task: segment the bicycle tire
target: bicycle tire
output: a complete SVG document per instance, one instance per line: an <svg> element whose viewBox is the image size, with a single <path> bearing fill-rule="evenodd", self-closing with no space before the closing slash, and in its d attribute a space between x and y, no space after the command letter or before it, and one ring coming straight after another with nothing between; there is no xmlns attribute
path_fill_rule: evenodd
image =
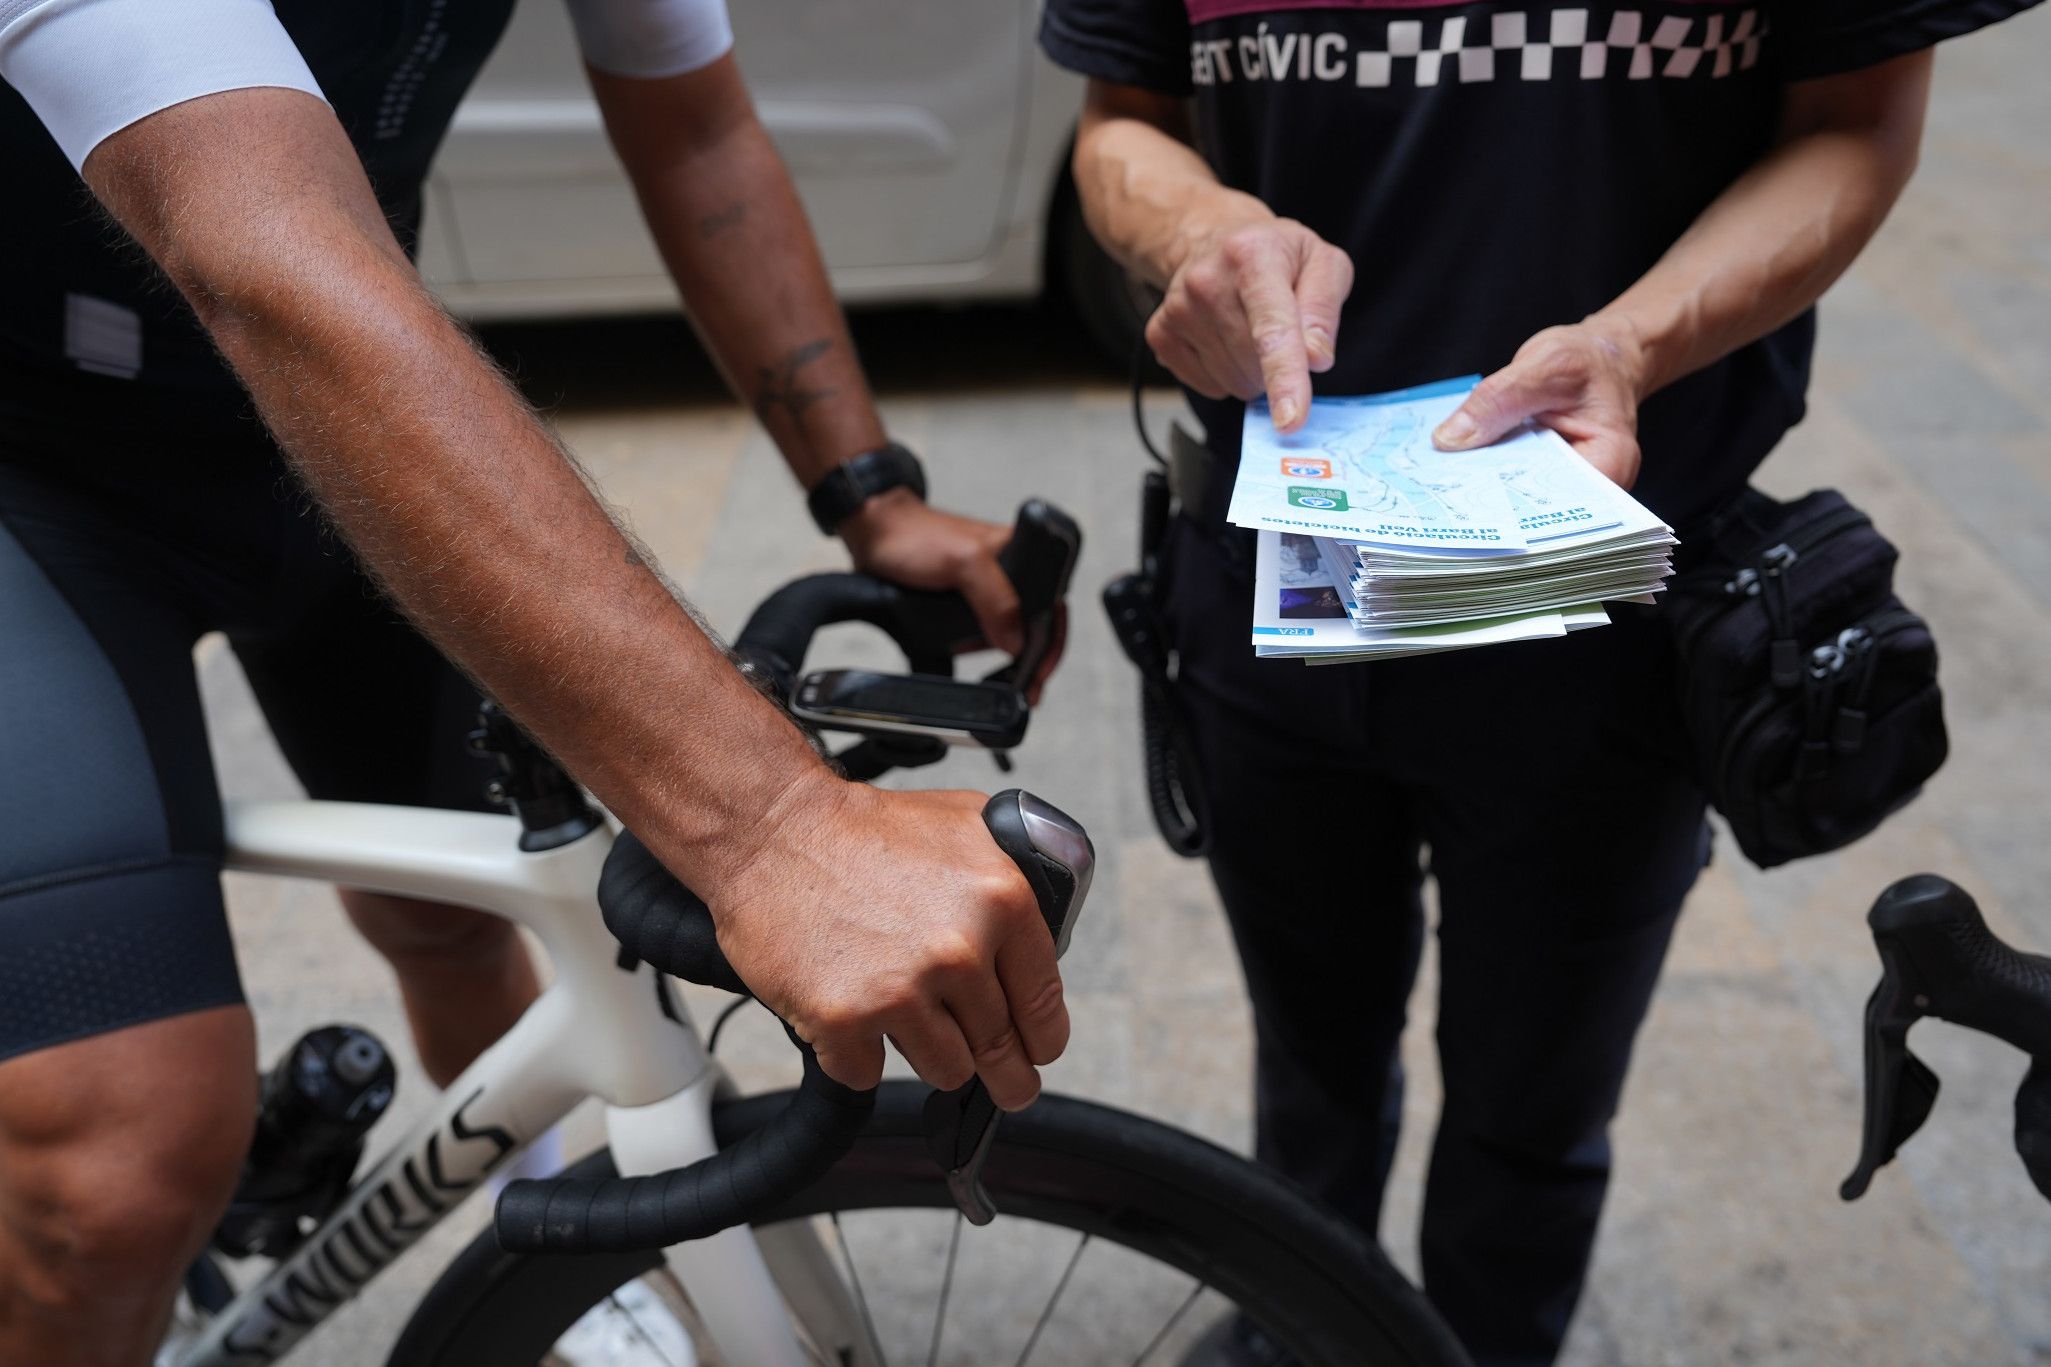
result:
<svg viewBox="0 0 2051 1367"><path fill-rule="evenodd" d="M1206 1281L1252 1316L1307 1367L1458 1367L1468 1359L1419 1293L1373 1244L1273 1172L1186 1133L1127 1113L1070 1098L1048 1095L1027 1111L1006 1118L984 1172L984 1182L1003 1214L1088 1232ZM620 1285L661 1266L659 1253L575 1256L507 1254L487 1229L449 1265L403 1331L387 1367L523 1367L536 1362L582 1314ZM753 1217L756 1226L833 1212L949 1208L953 1203L923 1141L921 1110L928 1088L907 1081L882 1087L873 1119L851 1153L821 1181L788 1202ZM778 1111L788 1098L781 1092L724 1103L714 1115L721 1144L731 1143ZM612 1173L611 1154L602 1148L579 1162L569 1175L598 1178Z"/></svg>

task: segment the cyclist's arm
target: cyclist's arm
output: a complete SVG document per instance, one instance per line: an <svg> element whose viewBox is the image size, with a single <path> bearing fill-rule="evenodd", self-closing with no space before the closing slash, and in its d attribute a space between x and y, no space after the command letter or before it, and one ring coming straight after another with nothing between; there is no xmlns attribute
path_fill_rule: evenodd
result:
<svg viewBox="0 0 2051 1367"><path fill-rule="evenodd" d="M726 38L724 12L714 0L669 0L679 41L672 56L655 55L608 40L607 10L596 0L573 0L590 75L611 139L635 186L645 216L697 329L735 393L755 411L802 486L809 488L839 463L883 444L884 430L791 178L755 112ZM960 589L994 644L1015 651L1021 644L1017 596L995 559L1008 537L1007 528L938 512L902 489L873 497L839 529L860 567L915 587Z"/></svg>
<svg viewBox="0 0 2051 1367"><path fill-rule="evenodd" d="M323 101L294 89L228 89L165 108L101 140L82 166L90 187L183 292L317 497L413 619L503 701L685 879L707 894L736 968L816 1043L827 1070L855 1085L875 1080L888 1031L923 1073L950 1086L977 1064L1001 1101L1020 1105L1038 1086L1030 1063L1058 1055L1066 1033L1051 945L1023 880L982 831L974 794L891 796L840 781L821 764L797 730L747 685L638 554L526 406L435 304L394 242L348 139Z"/></svg>
<svg viewBox="0 0 2051 1367"><path fill-rule="evenodd" d="M294 90L228 90L171 107L102 141L83 166L87 183L185 295L315 494L410 615L523 719L534 719L558 753L630 823L655 819L662 803L640 761L663 754L692 781L694 801L663 817L680 856L707 872L737 847L731 835L775 801L770 786L825 777L805 743L732 669L631 548L547 433L425 290L391 235L351 147L323 102ZM669 682L671 705L651 708L647 684ZM613 745L607 736L638 737L639 745Z"/></svg>

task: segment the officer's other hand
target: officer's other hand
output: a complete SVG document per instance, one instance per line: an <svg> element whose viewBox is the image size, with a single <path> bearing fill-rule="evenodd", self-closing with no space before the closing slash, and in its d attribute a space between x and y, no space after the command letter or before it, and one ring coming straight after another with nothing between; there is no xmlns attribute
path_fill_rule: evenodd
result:
<svg viewBox="0 0 2051 1367"><path fill-rule="evenodd" d="M996 558L1011 538L1013 528L932 509L908 489L897 489L872 497L842 525L840 532L858 569L906 588L958 591L971 606L987 644L1015 655L1023 646L1024 636L1019 596ZM1034 702L1060 658L1065 631L1057 631L1056 642L1026 691Z"/></svg>
<svg viewBox="0 0 2051 1367"><path fill-rule="evenodd" d="M1638 475L1642 458L1637 437L1637 415L1643 387L1644 355L1634 333L1626 326L1592 318L1580 324L1550 328L1533 336L1504 368L1485 378L1465 401L1434 433L1435 444L1447 451L1471 450L1498 440L1529 420L1558 431L1583 457L1620 487L1631 488Z"/></svg>
<svg viewBox="0 0 2051 1367"><path fill-rule="evenodd" d="M1062 1054L1070 1031L1053 941L1025 877L992 840L981 818L984 796L969 792L890 792L829 777L822 772L789 790L770 819L762 823L754 851L708 898L722 949L743 980L815 1050L822 1069L850 1088L872 1088L881 1076L887 1037L928 1084L952 1090L980 1074L998 1106L1018 1110L1037 1097L1038 1068Z"/></svg>
<svg viewBox="0 0 2051 1367"><path fill-rule="evenodd" d="M1341 308L1353 285L1353 267L1348 255L1301 224L1288 219L1264 218L1238 224L1202 239L1184 257L1168 282L1163 301L1148 323L1145 338L1162 365L1192 389L1213 398L1267 396L1274 425L1279 432L1296 431L1308 415L1312 372L1324 372L1333 365Z"/></svg>

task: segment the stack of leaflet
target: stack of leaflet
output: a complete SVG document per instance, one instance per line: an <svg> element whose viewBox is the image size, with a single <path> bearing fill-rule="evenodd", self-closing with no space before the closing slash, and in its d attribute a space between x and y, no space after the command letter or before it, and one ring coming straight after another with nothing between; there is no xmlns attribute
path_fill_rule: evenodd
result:
<svg viewBox="0 0 2051 1367"><path fill-rule="evenodd" d="M1671 572L1672 530L1545 428L1529 427L1479 452L1437 451L1429 435L1474 386L1470 378L1380 396L1316 399L1301 431L1278 437L1264 405L1250 405L1229 520L1259 530L1253 632L1256 654L1322 663L1387 658L1544 637L1607 624L1604 600L1649 602Z"/></svg>

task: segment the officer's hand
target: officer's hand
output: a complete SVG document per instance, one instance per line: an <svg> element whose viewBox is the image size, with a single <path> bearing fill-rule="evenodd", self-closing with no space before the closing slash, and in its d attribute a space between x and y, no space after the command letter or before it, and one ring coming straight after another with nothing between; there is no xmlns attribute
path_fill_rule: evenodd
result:
<svg viewBox="0 0 2051 1367"><path fill-rule="evenodd" d="M1261 217L1202 239L1183 259L1168 283L1164 299L1146 326L1146 339L1160 363L1191 388L1212 398L1267 396L1275 428L1283 433L1297 429L1307 416L1311 393L1310 373L1327 371L1333 364L1340 310L1352 287L1353 267L1347 255L1298 222Z"/></svg>
<svg viewBox="0 0 2051 1367"><path fill-rule="evenodd" d="M1052 937L1022 874L994 842L980 817L985 798L971 792L890 792L822 775L785 794L750 858L708 897L722 949L743 980L814 1049L823 1070L849 1087L870 1088L880 1079L886 1036L928 1084L952 1090L979 1073L998 1106L1018 1110L1039 1094L1038 1069L1063 1053L1069 1029Z"/></svg>
<svg viewBox="0 0 2051 1367"><path fill-rule="evenodd" d="M1530 338L1506 367L1487 377L1434 434L1435 443L1444 450L1467 450L1491 444L1530 419L1557 431L1591 464L1621 487L1630 489L1639 474L1641 455L1636 433L1645 369L1642 349L1628 327L1592 318L1580 324L1550 328Z"/></svg>
<svg viewBox="0 0 2051 1367"><path fill-rule="evenodd" d="M968 601L988 644L1015 655L1024 645L1020 598L996 557L1012 536L1012 528L935 510L907 489L895 489L870 498L839 529L858 569L907 588L957 591ZM1059 662L1063 630L1026 691L1036 703L1043 684Z"/></svg>

